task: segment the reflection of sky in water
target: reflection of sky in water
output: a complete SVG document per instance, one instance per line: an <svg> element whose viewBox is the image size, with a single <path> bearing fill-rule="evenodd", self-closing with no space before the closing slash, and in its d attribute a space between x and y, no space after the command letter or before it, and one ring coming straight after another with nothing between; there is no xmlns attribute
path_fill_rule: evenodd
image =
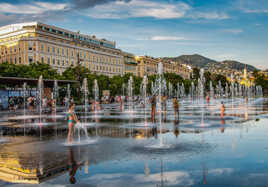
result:
<svg viewBox="0 0 268 187"><path fill-rule="evenodd" d="M110 137L100 138L96 144L73 148L73 157L76 163L82 163L82 167L78 169L75 175L76 180L76 184L88 186L114 186L118 187L125 186L161 186L161 182L165 186L249 186L265 186L268 181L268 160L267 156L268 148L267 142L268 136L268 118L262 118L257 122L253 120L243 123L236 123L226 120L224 125L221 124L221 120L214 120L215 125L213 128L207 129L200 133L179 133L177 138L174 136L173 131L163 134L164 143L174 145L170 150L152 150L143 148L147 145L160 140L152 137L147 139L119 138ZM56 165L61 160L67 160L64 164L68 165L70 161L70 148L63 146L64 138L43 140L45 141L18 145L14 147L13 154L21 155L22 161L24 156L28 158L37 158L36 163L42 163L45 169L49 163ZM69 185L69 170L64 173L43 182L40 186L65 186ZM13 145L9 148L3 144L0 151L0 155L11 149ZM25 186L24 184L18 185L8 183L0 181L0 185L13 186ZM188 126L181 121L180 131ZM173 123L169 123L166 128L173 129ZM30 151L33 155L25 155ZM27 145L33 149L27 150Z"/></svg>

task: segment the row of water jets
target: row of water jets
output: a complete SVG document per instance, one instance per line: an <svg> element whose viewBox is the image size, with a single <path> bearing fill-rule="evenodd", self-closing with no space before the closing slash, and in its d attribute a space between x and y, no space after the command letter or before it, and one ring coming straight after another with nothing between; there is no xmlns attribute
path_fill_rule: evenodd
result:
<svg viewBox="0 0 268 187"><path fill-rule="evenodd" d="M231 85L227 84L223 87L220 80L215 88L210 81L210 86L209 95L212 97L216 96L217 97L245 97L262 96L262 86L252 86L246 87L240 84L235 83L232 75L231 78ZM151 94L157 96L157 109L160 113L162 112L161 103L161 98L163 95L171 97L183 97L187 96L185 90L184 83L177 84L177 89L174 89L172 84L167 82L163 76L163 67L162 63L158 63L158 75L156 80L151 83ZM192 82L190 87L188 96L193 98L194 97L198 97L203 98L207 93L205 93L205 85L206 81L204 75L204 69L200 69L200 77L197 86ZM131 110L135 109L134 108L134 83L133 78L134 77L130 76L127 87L128 103ZM38 98L37 96L38 103L38 107L41 119L42 109L42 99L44 96L44 85L43 78L41 75L38 81ZM86 78L84 78L83 83L81 89L84 94L84 107L85 117L89 107L88 97L89 95L88 82ZM140 87L141 98L143 98L144 105L146 105L148 95L147 90L148 80L147 76L144 76L142 83ZM58 83L55 79L54 84L52 97L55 101L55 110L57 107L57 99L59 95ZM99 99L99 89L97 81L98 80L94 80L93 93L95 102L94 103L96 110L96 103ZM78 130L79 142L80 140L80 130L83 129L87 137L87 131L85 125L77 125ZM67 99L70 103L71 98L71 91L69 83L67 86ZM24 109L25 107L25 102L27 86L25 82L23 86L24 94ZM162 131L162 122L161 115L159 115L160 129L160 135ZM125 85L123 85L123 95L125 95L124 91Z"/></svg>

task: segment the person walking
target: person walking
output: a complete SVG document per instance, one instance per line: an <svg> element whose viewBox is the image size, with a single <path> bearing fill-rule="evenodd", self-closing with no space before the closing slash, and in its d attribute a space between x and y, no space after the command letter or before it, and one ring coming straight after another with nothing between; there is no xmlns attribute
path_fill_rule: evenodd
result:
<svg viewBox="0 0 268 187"><path fill-rule="evenodd" d="M178 115L179 109L179 103L177 99L175 98L173 98L173 106L175 118L176 121Z"/></svg>
<svg viewBox="0 0 268 187"><path fill-rule="evenodd" d="M153 95L150 101L151 103L151 108L152 106L151 111L151 119L153 123L155 122L156 108L156 97L157 96Z"/></svg>
<svg viewBox="0 0 268 187"><path fill-rule="evenodd" d="M225 106L223 102L221 102L221 118L223 119L224 118L225 110Z"/></svg>

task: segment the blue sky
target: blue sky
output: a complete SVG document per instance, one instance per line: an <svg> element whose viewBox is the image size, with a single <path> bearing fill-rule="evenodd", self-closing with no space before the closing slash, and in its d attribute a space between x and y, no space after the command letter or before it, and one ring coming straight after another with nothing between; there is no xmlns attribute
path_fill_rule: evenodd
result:
<svg viewBox="0 0 268 187"><path fill-rule="evenodd" d="M39 21L76 31L80 30L83 33L116 41L117 47L125 51L131 52L137 55L149 55L157 57L162 56L178 56L184 54L200 54L219 61L229 59L236 60L256 66L260 68L268 68L268 18L268 0L58 0L54 1L48 0L41 0L37 1L27 0L0 0L0 25L29 21Z"/></svg>

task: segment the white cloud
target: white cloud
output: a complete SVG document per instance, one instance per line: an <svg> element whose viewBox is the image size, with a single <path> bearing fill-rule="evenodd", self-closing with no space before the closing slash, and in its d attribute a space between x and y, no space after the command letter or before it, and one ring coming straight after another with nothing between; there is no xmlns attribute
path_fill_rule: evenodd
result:
<svg viewBox="0 0 268 187"><path fill-rule="evenodd" d="M123 18L129 18L150 17L160 19L168 19L183 18L206 19L228 19L229 17L226 13L210 12L197 12L189 5L185 3L181 2L170 4L172 3L155 2L147 0L133 0L129 2L121 1L114 1L106 4L96 5L95 7L82 11L82 13L94 18L116 19Z"/></svg>
<svg viewBox="0 0 268 187"><path fill-rule="evenodd" d="M80 8L74 7L71 2L62 3L40 2L29 1L28 3L22 4L0 3L0 13L9 14L13 14L32 15L33 17L37 17L44 14L48 12L58 12L59 16L64 13L63 11L73 12L74 11L77 13L89 16L89 17L101 19L113 19L132 18L136 18L149 17L159 19L191 18L198 19L227 19L230 17L224 13L220 13L215 11L209 12L201 12L197 11L189 5L183 2L170 3L168 2L157 2L150 0L133 0L129 1L117 0L112 1L105 1L105 3L98 3L93 6L80 7L83 5L79 5ZM86 1L81 4L87 4Z"/></svg>
<svg viewBox="0 0 268 187"><path fill-rule="evenodd" d="M238 1L239 4L238 5L240 10L245 13L268 13L268 1L266 0L242 0Z"/></svg>
<svg viewBox="0 0 268 187"><path fill-rule="evenodd" d="M152 35L151 40L156 41L169 41L167 40L172 41L185 40L185 38L184 37L170 36L153 36Z"/></svg>
<svg viewBox="0 0 268 187"><path fill-rule="evenodd" d="M216 168L214 169L208 170L208 173L214 175L216 175L229 174L233 173L234 169L233 171L233 168Z"/></svg>
<svg viewBox="0 0 268 187"><path fill-rule="evenodd" d="M125 182L124 182L123 178L126 178L132 186L150 186L161 183L162 177L161 173L157 173L151 174L148 177L144 174L139 174L133 175L135 174L119 173L115 173L113 174L98 174L85 179L84 180L94 181L101 186L107 186L109 183L109 186L125 186ZM192 186L194 183L194 181L187 172L179 171L171 171L167 172L163 172L163 179L165 183L165 185L170 186Z"/></svg>
<svg viewBox="0 0 268 187"><path fill-rule="evenodd" d="M133 0L129 2L121 1L116 1L105 4L98 5L82 12L91 17L98 18L107 18L111 19L126 18L150 17L162 19L180 18L185 16L186 11L190 9L190 6L184 3L178 3L174 4L154 2L149 1L145 0Z"/></svg>
<svg viewBox="0 0 268 187"><path fill-rule="evenodd" d="M193 12L189 17L196 19L212 19L221 20L231 18L225 13L214 12L216 11L212 12Z"/></svg>
<svg viewBox="0 0 268 187"><path fill-rule="evenodd" d="M241 29L225 29L222 31L228 33L237 34L242 33L244 31Z"/></svg>
<svg viewBox="0 0 268 187"><path fill-rule="evenodd" d="M41 14L47 11L53 11L64 10L67 6L67 4L63 3L57 3L39 2L33 2L30 4L16 4L16 5L8 3L0 3L0 13L19 14Z"/></svg>

